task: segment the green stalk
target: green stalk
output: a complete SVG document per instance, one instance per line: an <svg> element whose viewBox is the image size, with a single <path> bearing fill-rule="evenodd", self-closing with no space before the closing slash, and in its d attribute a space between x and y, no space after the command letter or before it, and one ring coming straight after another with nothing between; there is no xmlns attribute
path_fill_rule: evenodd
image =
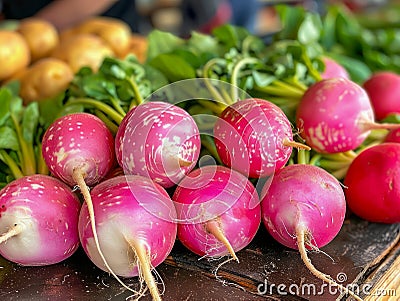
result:
<svg viewBox="0 0 400 301"><path fill-rule="evenodd" d="M141 94L140 95L139 89L137 83L131 78L129 78L127 79L131 86L133 90L135 97L135 99L133 99L130 105L129 109L133 108L135 106L140 104L144 101Z"/></svg>
<svg viewBox="0 0 400 301"><path fill-rule="evenodd" d="M320 155L322 154L314 154L316 155L312 156L309 162L310 165L318 165L318 163L322 156Z"/></svg>
<svg viewBox="0 0 400 301"><path fill-rule="evenodd" d="M229 104L213 85L210 83L209 79L209 71L213 65L215 65L219 63L221 64L225 64L225 60L221 58L215 58L210 60L204 65L203 70L203 76L205 80L205 83L212 96L213 96L215 100L222 103Z"/></svg>
<svg viewBox="0 0 400 301"><path fill-rule="evenodd" d="M286 97L294 99L299 99L302 97L303 93L298 91L299 90L288 89L277 86L276 85L276 81L274 81L271 85L265 86L254 86L255 90L281 97Z"/></svg>
<svg viewBox="0 0 400 301"><path fill-rule="evenodd" d="M238 91L237 93L238 85L237 83L238 79L238 75L240 71L245 65L250 64L255 64L259 62L259 59L252 57L247 57L238 61L234 67L232 72L231 79L231 98L233 102L236 102L238 98Z"/></svg>
<svg viewBox="0 0 400 301"><path fill-rule="evenodd" d="M10 169L15 179L17 179L23 177L24 175L21 170L18 166L18 164L13 160L11 156L9 156L7 152L3 149L1 149L0 152L0 160L2 160Z"/></svg>
<svg viewBox="0 0 400 301"><path fill-rule="evenodd" d="M312 65L312 63L310 59L307 55L303 54L302 57L312 77L317 81L323 80L322 79L321 75Z"/></svg>
<svg viewBox="0 0 400 301"><path fill-rule="evenodd" d="M113 134L114 135L116 134L118 130L118 126L109 119L103 112L99 110L95 110L95 114L105 123L107 127Z"/></svg>
<svg viewBox="0 0 400 301"><path fill-rule="evenodd" d="M305 91L304 89L300 89L281 80L277 80L272 83L273 84L278 87L283 89L284 90L289 92L289 90L292 95L299 99L302 97Z"/></svg>
<svg viewBox="0 0 400 301"><path fill-rule="evenodd" d="M116 111L123 116L125 116L126 112L125 111L121 106L118 100L113 97L111 98L111 102Z"/></svg>
<svg viewBox="0 0 400 301"><path fill-rule="evenodd" d="M199 99L198 102L200 104L204 107L212 111L215 115L219 116L226 107L222 103L216 102L214 102L210 100L205 100Z"/></svg>
<svg viewBox="0 0 400 301"><path fill-rule="evenodd" d="M11 118L13 122L17 135L20 148L21 151L20 156L21 154L20 161L21 161L22 173L25 175L32 175L36 173L36 158L34 150L32 144L26 142L26 140L24 139L20 125L18 121L13 114L12 116L11 114Z"/></svg>
<svg viewBox="0 0 400 301"><path fill-rule="evenodd" d="M297 152L297 163L300 164L309 164L309 151L308 151L304 149L298 149Z"/></svg>
<svg viewBox="0 0 400 301"><path fill-rule="evenodd" d="M107 115L119 125L123 119L124 115L122 115L116 111L111 107L108 105L96 100L90 98L86 98L82 97L83 98L73 98L69 99L66 105L77 104L85 105L96 108L97 109Z"/></svg>
<svg viewBox="0 0 400 301"><path fill-rule="evenodd" d="M217 163L221 165L222 163L217 151L215 145L211 139L211 137L207 135L208 136L203 135L201 142L202 146L207 150L216 161Z"/></svg>

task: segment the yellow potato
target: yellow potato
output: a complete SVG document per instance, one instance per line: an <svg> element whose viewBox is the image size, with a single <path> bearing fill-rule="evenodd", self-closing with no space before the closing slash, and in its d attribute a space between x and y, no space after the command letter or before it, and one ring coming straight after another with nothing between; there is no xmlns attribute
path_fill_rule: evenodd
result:
<svg viewBox="0 0 400 301"><path fill-rule="evenodd" d="M66 90L73 78L73 73L68 64L63 61L56 58L47 57L39 60L32 64L20 78L20 95L25 104L34 101L38 101L56 96L57 95Z"/></svg>
<svg viewBox="0 0 400 301"><path fill-rule="evenodd" d="M128 48L126 52L121 55L120 58L125 58L126 56L130 54L134 54L137 58L139 62L144 63L146 59L147 55L147 52L148 42L146 37L138 34L132 34L130 40L129 48Z"/></svg>
<svg viewBox="0 0 400 301"><path fill-rule="evenodd" d="M96 72L106 56L114 56L114 53L110 47L100 38L94 35L88 34L80 34L63 38L59 45L54 50L51 55L66 62L72 69L75 74L81 68L86 66L89 67Z"/></svg>
<svg viewBox="0 0 400 301"><path fill-rule="evenodd" d="M20 33L14 31L4 30L0 30L0 81L2 81L9 78L21 70L27 67L30 63L31 59L30 55L30 51L27 43L23 37Z"/></svg>
<svg viewBox="0 0 400 301"><path fill-rule="evenodd" d="M54 25L47 21L37 18L27 18L20 21L17 31L22 34L27 42L30 49L32 62L42 58L48 56L54 48L58 45L59 41L58 32Z"/></svg>
<svg viewBox="0 0 400 301"><path fill-rule="evenodd" d="M123 55L129 49L131 33L132 33L130 27L126 23L121 20L113 18L97 16L86 20L77 26L75 28L75 32L80 33L93 34L98 36L104 40L111 48L116 55L119 56Z"/></svg>

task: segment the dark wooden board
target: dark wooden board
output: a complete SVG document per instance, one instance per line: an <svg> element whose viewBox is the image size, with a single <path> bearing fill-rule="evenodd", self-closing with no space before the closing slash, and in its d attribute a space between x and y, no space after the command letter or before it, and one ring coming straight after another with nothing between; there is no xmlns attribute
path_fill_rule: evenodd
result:
<svg viewBox="0 0 400 301"><path fill-rule="evenodd" d="M262 227L254 240L246 249L238 252L240 263L229 262L219 267L216 280L215 270L224 259L210 261L205 258L201 259L188 251L178 242L167 260L156 269L166 285L163 300L282 300L288 301L297 300L335 300L338 294L332 294L325 288L323 296L312 292L312 286L321 289L323 282L314 277L304 266L297 251L283 247L275 242ZM86 257L80 248L77 253L62 263L45 267L21 267L0 258L0 300L125 300L130 294L108 274L97 269ZM338 236L319 253L311 253L310 257L315 266L336 278L337 275L344 275L348 279L342 284L355 283L361 285L367 281L372 287L381 277L377 271L386 271L384 265L389 265L395 261L389 258L397 255L396 251L400 234L400 225L375 224L352 218L346 222ZM138 288L137 277L123 280L134 288ZM287 295L279 294L275 287L280 284L286 286ZM257 292L257 286L267 284L267 291L264 295ZM300 295L292 295L288 292L290 285L294 291L299 287ZM312 293L308 293L304 284L309 285ZM148 295L140 300L152 300ZM301 294L302 287L305 293Z"/></svg>

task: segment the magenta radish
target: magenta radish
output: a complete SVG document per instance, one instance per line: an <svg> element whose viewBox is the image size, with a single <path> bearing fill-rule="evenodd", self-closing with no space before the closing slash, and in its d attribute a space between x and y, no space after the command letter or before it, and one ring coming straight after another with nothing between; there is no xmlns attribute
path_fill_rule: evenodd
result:
<svg viewBox="0 0 400 301"><path fill-rule="evenodd" d="M77 185L76 177L82 175L89 186L97 183L108 173L115 163L114 148L114 139L110 131L103 122L97 116L87 113L74 113L62 117L53 122L45 132L42 143L42 151L45 162L52 174L71 186Z"/></svg>
<svg viewBox="0 0 400 301"><path fill-rule="evenodd" d="M344 180L346 200L350 210L359 217L372 222L389 223L400 223L400 143L383 143L366 148L356 156L350 165Z"/></svg>
<svg viewBox="0 0 400 301"><path fill-rule="evenodd" d="M273 238L286 247L299 250L303 261L310 271L319 278L333 285L339 285L328 276L318 271L311 263L307 256L307 249L317 250L332 241L341 229L345 217L346 203L344 192L338 180L322 168L313 165L303 164L295 164L287 166L276 172L274 176L269 178L266 184L268 189L263 190L261 202L262 220L266 228Z"/></svg>
<svg viewBox="0 0 400 301"><path fill-rule="evenodd" d="M345 78L332 78L319 81L307 89L299 104L296 115L296 123L301 135L305 140L307 145L311 146L315 150L322 153L335 153L353 150L359 147L367 137L372 129L392 129L400 127L400 125L394 124L379 124L374 122L374 113L368 96L365 90L357 84Z"/></svg>
<svg viewBox="0 0 400 301"><path fill-rule="evenodd" d="M341 77L344 78L348 79L350 78L348 73L346 69L341 65L334 60L328 57L323 57L322 60L325 66L324 70L321 74L322 79L335 78Z"/></svg>
<svg viewBox="0 0 400 301"><path fill-rule="evenodd" d="M395 129L390 131L389 132L386 136L385 135L384 142L391 142L400 143L400 129Z"/></svg>
<svg viewBox="0 0 400 301"><path fill-rule="evenodd" d="M43 157L50 171L66 183L72 186L77 185L79 188L88 207L91 218L90 224L92 228L99 254L102 254L97 238L95 214L88 186L94 185L104 178L115 164L114 141L112 134L103 121L96 116L88 113L74 113L59 118L52 123L46 131L43 137L42 144L42 151Z"/></svg>
<svg viewBox="0 0 400 301"><path fill-rule="evenodd" d="M11 182L0 191L0 254L5 258L16 263L27 266L38 266L54 264L69 258L79 247L78 226L78 216L81 205L77 197L66 184L55 178L45 175L33 175L20 178Z"/></svg>
<svg viewBox="0 0 400 301"><path fill-rule="evenodd" d="M104 260L98 249L95 236L90 225L91 219L87 205L83 204L79 219L79 234L83 248L88 256L96 266L107 272L112 271L120 276L127 277L139 276L144 279L154 300L160 300L156 283L151 273L152 269L158 266L169 254L175 242L177 230L175 207L170 197L162 187L145 177L133 175L119 176L102 182L94 187L91 192L94 210L96 213L98 240L104 255Z"/></svg>
<svg viewBox="0 0 400 301"><path fill-rule="evenodd" d="M134 174L148 177L166 188L172 187L180 181L184 175L193 169L197 162L200 152L201 144L199 130L193 118L186 111L179 107L170 103L154 101L141 104L128 113L122 122L123 126L119 128L117 135L116 146L116 152L120 162L126 174Z"/></svg>
<svg viewBox="0 0 400 301"><path fill-rule="evenodd" d="M243 99L227 107L221 114L214 126L214 137L217 150L223 164L234 169L251 178L258 178L268 176L285 165L289 159L292 152L293 147L298 147L307 148L309 147L293 141L292 127L290 122L282 110L274 104L266 100L260 99Z"/></svg>
<svg viewBox="0 0 400 301"><path fill-rule="evenodd" d="M252 183L242 174L223 166L208 165L194 170L187 175L178 185L172 197L176 206L178 217L178 238L189 250L201 256L214 257L230 255L237 260L236 252L248 245L255 235L260 225L261 214L258 195Z"/></svg>
<svg viewBox="0 0 400 301"><path fill-rule="evenodd" d="M377 120L382 120L392 114L400 114L400 75L389 71L380 71L372 75L363 83L363 87L368 94Z"/></svg>

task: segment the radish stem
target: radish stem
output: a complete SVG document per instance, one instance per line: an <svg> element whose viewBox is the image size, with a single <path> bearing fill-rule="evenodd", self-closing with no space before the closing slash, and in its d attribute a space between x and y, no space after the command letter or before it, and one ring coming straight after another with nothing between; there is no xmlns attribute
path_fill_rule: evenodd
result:
<svg viewBox="0 0 400 301"><path fill-rule="evenodd" d="M0 244L6 241L12 237L17 235L21 233L23 228L21 224L14 224L8 231L0 236Z"/></svg>
<svg viewBox="0 0 400 301"><path fill-rule="evenodd" d="M308 235L307 231L302 227L298 227L296 231L297 244L302 260L311 273L318 278L332 285L337 286L341 290L348 294L349 294L357 300L362 301L362 299L355 294L344 286L336 282L332 277L321 272L315 268L315 267L311 262L307 255L306 242Z"/></svg>
<svg viewBox="0 0 400 301"><path fill-rule="evenodd" d="M206 231L213 235L217 240L224 244L235 261L239 262L239 260L232 246L226 237L222 230L218 221L216 220L210 220L212 221L208 221L205 225Z"/></svg>
<svg viewBox="0 0 400 301"><path fill-rule="evenodd" d="M128 243L135 252L139 262L140 266L139 270L142 274L153 299L153 301L161 301L160 295L158 291L157 285L151 272L151 265L149 257L143 243L132 240L130 240L125 237Z"/></svg>
<svg viewBox="0 0 400 301"><path fill-rule="evenodd" d="M82 168L77 167L73 171L72 177L78 186L82 194L88 209L91 225L92 233L93 231L93 236L97 250L104 264L107 269L122 286L135 294L139 294L139 293L126 285L115 273L111 268L108 263L102 251L101 250L97 232L96 228L95 219L94 209L92 199L89 191L89 187L86 184L84 177L85 174Z"/></svg>

